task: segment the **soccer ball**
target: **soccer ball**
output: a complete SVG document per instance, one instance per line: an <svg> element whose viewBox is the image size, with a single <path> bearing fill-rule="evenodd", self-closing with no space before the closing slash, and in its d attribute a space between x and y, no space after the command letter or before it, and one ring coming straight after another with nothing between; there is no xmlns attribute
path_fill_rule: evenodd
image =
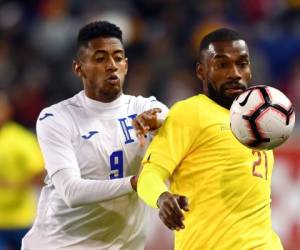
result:
<svg viewBox="0 0 300 250"><path fill-rule="evenodd" d="M243 144L248 147L260 150L267 150L272 149L280 145L286 141L292 132L295 122L295 115L294 108L290 100L279 90L269 86L260 85L249 88L235 99L230 110L230 124L231 130L236 138Z"/></svg>

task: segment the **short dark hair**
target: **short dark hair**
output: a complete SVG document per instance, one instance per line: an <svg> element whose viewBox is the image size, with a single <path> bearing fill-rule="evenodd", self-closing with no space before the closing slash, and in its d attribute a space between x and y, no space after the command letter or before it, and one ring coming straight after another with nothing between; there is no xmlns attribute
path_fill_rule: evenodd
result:
<svg viewBox="0 0 300 250"><path fill-rule="evenodd" d="M244 40L244 38L236 31L231 29L225 28L221 28L207 34L202 40L200 44L199 53L201 54L202 51L208 49L209 45L213 42L229 41Z"/></svg>
<svg viewBox="0 0 300 250"><path fill-rule="evenodd" d="M87 46L88 42L93 39L96 38L102 37L103 38L109 38L111 37L119 39L122 44L123 44L122 36L122 32L120 28L114 24L107 21L95 21L97 22L93 22L89 23L80 29L77 39L77 49L78 49L82 46Z"/></svg>

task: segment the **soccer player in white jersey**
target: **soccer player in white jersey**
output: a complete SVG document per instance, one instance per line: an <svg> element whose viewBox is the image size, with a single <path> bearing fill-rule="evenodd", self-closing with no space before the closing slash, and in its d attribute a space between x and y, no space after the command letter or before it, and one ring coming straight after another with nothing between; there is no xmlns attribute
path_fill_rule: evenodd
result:
<svg viewBox="0 0 300 250"><path fill-rule="evenodd" d="M147 98L128 95L123 94L123 83L128 67L128 62L123 47L121 30L113 24L103 21L99 21L87 25L80 30L78 38L77 56L73 63L74 72L82 79L84 90L71 98L58 103L43 110L37 120L37 135L44 156L47 172L46 184L41 191L37 216L32 228L23 239L22 250L55 250L124 249L135 250L144 249L145 235L145 219L147 215L147 207L139 200L135 191L136 187L136 180L134 176L138 171L145 148L138 141L132 125L132 120L145 111L150 110L139 122L139 129L156 129L151 125L158 109L162 111L159 115L162 120L168 111L167 107L152 97Z"/></svg>

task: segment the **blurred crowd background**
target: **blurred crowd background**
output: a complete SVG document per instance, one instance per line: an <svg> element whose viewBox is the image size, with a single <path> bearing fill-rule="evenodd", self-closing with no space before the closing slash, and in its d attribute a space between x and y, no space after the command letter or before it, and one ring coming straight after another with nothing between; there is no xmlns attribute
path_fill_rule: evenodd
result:
<svg viewBox="0 0 300 250"><path fill-rule="evenodd" d="M178 100L199 92L201 87L194 74L195 64L199 42L202 36L211 30L222 26L231 27L238 30L247 40L250 46L253 72L253 82L257 84L267 84L277 87L285 92L293 102L298 112L300 108L300 91L296 91L300 83L300 0L212 0L208 1L192 0L41 0L2 1L0 7L0 86L9 88L13 98L15 110L15 118L24 125L33 128L39 111L45 106L71 96L82 88L80 81L72 74L71 66L78 29L89 21L107 19L116 23L123 29L130 69L126 84L126 91L131 94L154 95L169 105Z"/></svg>
<svg viewBox="0 0 300 250"><path fill-rule="evenodd" d="M296 110L296 129L290 140L278 153L278 171L274 173L274 187L275 191L274 208L274 225L282 236L287 250L300 249L300 220L297 212L300 208L300 168L299 163L300 147L299 143L300 79L300 0L173 0L12 0L8 1L0 0L0 87L8 90L11 96L15 120L33 131L37 117L42 108L66 98L70 97L82 89L80 81L73 75L71 66L75 48L78 29L88 22L96 20L108 20L120 26L123 31L126 49L129 60L129 73L126 81L125 92L135 95L153 95L170 106L176 101L201 92L201 86L194 73L200 39L208 32L219 27L230 27L240 32L247 39L250 50L254 84L265 84L280 88L292 101Z"/></svg>

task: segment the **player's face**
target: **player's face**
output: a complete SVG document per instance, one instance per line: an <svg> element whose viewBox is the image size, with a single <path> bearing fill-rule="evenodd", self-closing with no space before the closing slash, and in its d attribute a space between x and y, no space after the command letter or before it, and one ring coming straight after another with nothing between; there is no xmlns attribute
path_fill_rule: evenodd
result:
<svg viewBox="0 0 300 250"><path fill-rule="evenodd" d="M240 40L234 41L214 42L210 44L208 49L203 52L201 63L197 64L197 75L203 81L204 93L222 106L229 109L234 99L245 90L251 78L251 74L248 48L244 40Z"/></svg>
<svg viewBox="0 0 300 250"><path fill-rule="evenodd" d="M91 98L103 102L111 102L120 96L122 92L125 76L127 73L128 67L128 63L123 46L119 39L115 38L96 38L89 41L87 48L84 48L80 56L80 61L75 61L73 64L73 69L78 76L82 78L86 95Z"/></svg>

